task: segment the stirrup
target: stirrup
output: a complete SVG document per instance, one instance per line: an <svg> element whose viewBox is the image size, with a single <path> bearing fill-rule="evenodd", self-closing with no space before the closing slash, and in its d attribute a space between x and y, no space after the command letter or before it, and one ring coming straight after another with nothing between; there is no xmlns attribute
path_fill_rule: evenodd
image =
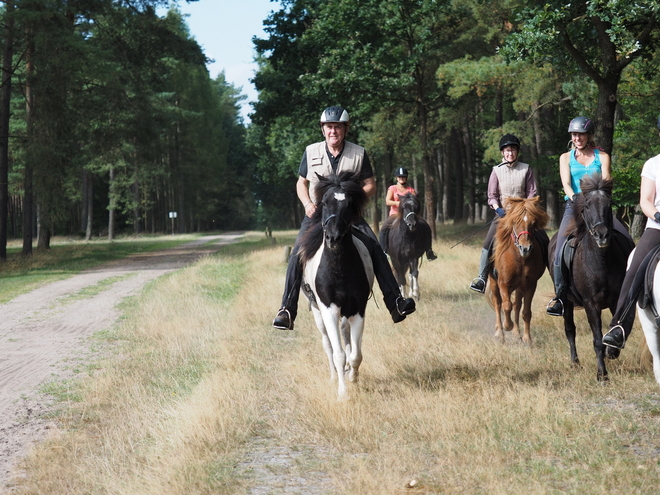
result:
<svg viewBox="0 0 660 495"><path fill-rule="evenodd" d="M553 316L563 316L564 312L564 307L563 303L561 299L555 296L548 304L546 308L546 314Z"/></svg>
<svg viewBox="0 0 660 495"><path fill-rule="evenodd" d="M485 293L486 285L486 281L480 277L476 277L472 282L469 287L472 290L481 293Z"/></svg>
<svg viewBox="0 0 660 495"><path fill-rule="evenodd" d="M288 309L283 308L278 311L278 313L272 323L273 327L278 329L285 330L293 330L294 326L293 320Z"/></svg>
<svg viewBox="0 0 660 495"><path fill-rule="evenodd" d="M603 345L616 349L622 350L625 346L626 336L625 331L622 326L618 324L610 328L610 329L603 337L602 341ZM621 334L621 340L619 340L617 335L612 332L616 330L620 330Z"/></svg>

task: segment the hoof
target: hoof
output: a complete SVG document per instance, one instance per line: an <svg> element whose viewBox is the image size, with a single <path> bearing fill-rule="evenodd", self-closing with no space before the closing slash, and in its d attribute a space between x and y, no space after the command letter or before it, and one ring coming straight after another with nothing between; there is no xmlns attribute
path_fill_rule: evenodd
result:
<svg viewBox="0 0 660 495"><path fill-rule="evenodd" d="M605 356L609 359L613 360L618 358L620 355L621 350L613 347L605 346Z"/></svg>

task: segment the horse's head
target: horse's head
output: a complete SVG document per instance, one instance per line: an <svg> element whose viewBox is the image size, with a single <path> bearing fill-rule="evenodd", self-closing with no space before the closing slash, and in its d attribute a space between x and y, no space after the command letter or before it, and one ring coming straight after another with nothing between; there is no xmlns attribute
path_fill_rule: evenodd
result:
<svg viewBox="0 0 660 495"><path fill-rule="evenodd" d="M368 199L363 189L359 174L354 174L350 172L342 172L338 175L332 174L326 178L319 176L318 192L321 198L321 218L325 244L331 249L337 248L354 223L361 217L362 211Z"/></svg>
<svg viewBox="0 0 660 495"><path fill-rule="evenodd" d="M612 180L603 180L600 174L592 175L585 175L580 182L582 192L577 195L574 203L576 231L578 236L582 236L587 232L591 235L599 248L608 248L613 225L612 202L612 191L613 185Z"/></svg>
<svg viewBox="0 0 660 495"><path fill-rule="evenodd" d="M519 251L521 257L526 258L531 253L534 241L534 234L536 229L544 229L549 221L549 217L540 204L540 199L538 196L533 198L508 198L504 200L504 206L507 211L505 217L500 220L501 224L501 231L504 236L510 236L514 244Z"/></svg>
<svg viewBox="0 0 660 495"><path fill-rule="evenodd" d="M399 200L400 200L398 213L410 231L414 232L417 225L417 216L420 210L420 204L416 195L412 193L407 193L407 194L399 196Z"/></svg>

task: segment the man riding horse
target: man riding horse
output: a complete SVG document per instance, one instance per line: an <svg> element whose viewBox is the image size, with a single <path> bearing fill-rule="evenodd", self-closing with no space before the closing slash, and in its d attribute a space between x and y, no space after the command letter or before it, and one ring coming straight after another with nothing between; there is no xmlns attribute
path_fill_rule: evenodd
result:
<svg viewBox="0 0 660 495"><path fill-rule="evenodd" d="M342 107L334 106L323 110L319 123L325 140L308 146L303 155L300 165L296 191L305 211L298 237L292 250L287 269L285 286L281 307L273 321L274 328L292 330L297 313L297 308L302 278L302 267L298 257L300 236L309 228L311 219L321 199L315 191L319 176L326 177L333 173L348 171L360 173L364 190L369 198L376 193L376 184L368 155L364 148L344 140L350 124L348 112ZM361 240L369 250L373 262L375 275L383 295L384 302L396 324L405 319L407 315L415 311L415 301L410 298L403 298L384 252L381 248L375 235L364 219L360 219L353 230L353 234Z"/></svg>

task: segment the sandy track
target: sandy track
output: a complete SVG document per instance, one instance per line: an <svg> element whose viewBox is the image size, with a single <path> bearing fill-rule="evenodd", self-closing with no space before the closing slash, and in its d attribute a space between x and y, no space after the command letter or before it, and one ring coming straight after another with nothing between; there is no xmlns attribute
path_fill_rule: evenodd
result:
<svg viewBox="0 0 660 495"><path fill-rule="evenodd" d="M135 255L108 263L61 281L55 282L18 297L0 306L0 480L6 481L10 476L12 469L32 444L41 440L53 425L44 416L52 407L51 399L38 392L41 385L52 380L62 380L73 376L75 366L85 363L85 357L90 351L90 343L87 338L96 332L110 328L120 315L116 307L125 298L137 294L149 282L164 274L183 267L219 249L222 245L236 241L243 234L210 235L168 250ZM95 286L105 280L108 286L98 286L98 294L75 296L82 290Z"/></svg>

